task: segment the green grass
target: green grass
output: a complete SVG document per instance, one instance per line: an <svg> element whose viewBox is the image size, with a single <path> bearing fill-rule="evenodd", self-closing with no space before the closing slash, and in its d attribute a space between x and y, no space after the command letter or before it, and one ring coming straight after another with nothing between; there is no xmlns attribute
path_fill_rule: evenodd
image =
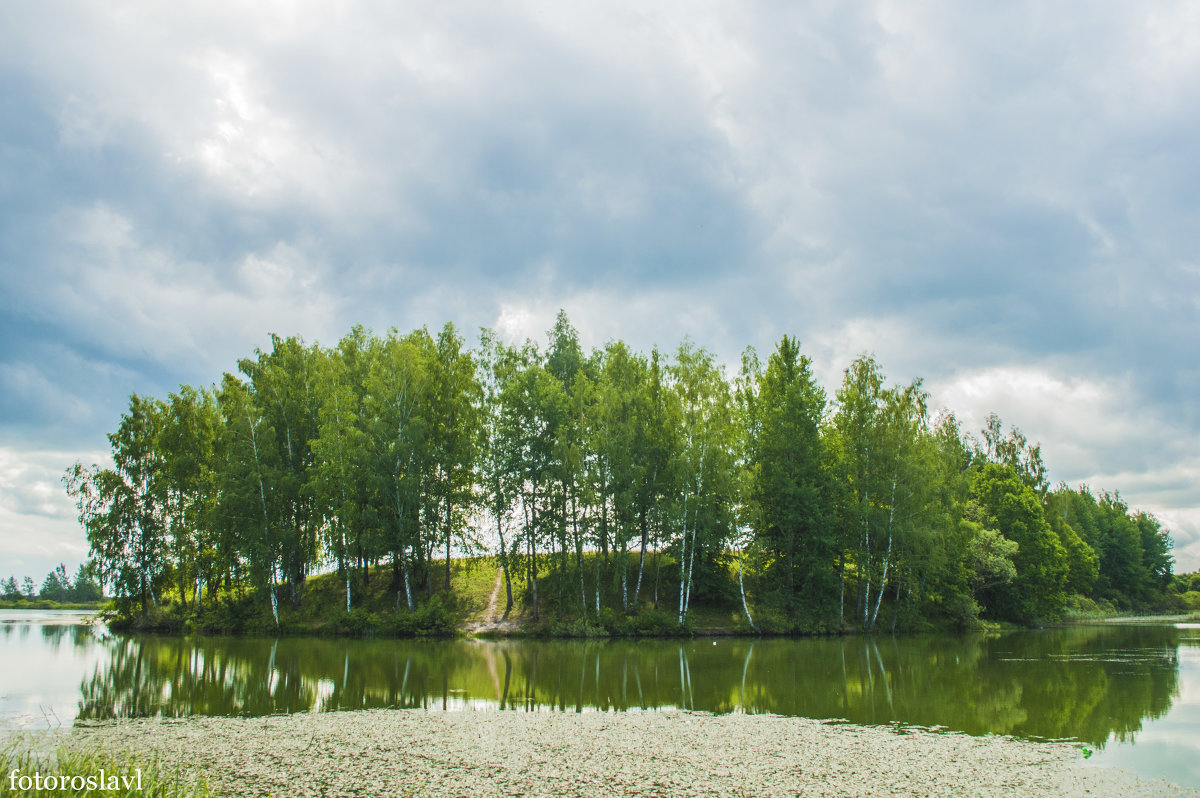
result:
<svg viewBox="0 0 1200 798"><path fill-rule="evenodd" d="M29 740L20 740L0 749L0 798L7 796L154 796L158 798L204 798L217 795L208 785L202 774L195 774L180 768L164 768L155 758L134 753L123 756L117 756L92 750L75 749L62 745L52 752L40 753L34 750ZM64 778L71 787L67 789L58 788ZM49 789L46 783L48 777L53 779L54 789ZM36 788L35 776L41 776L41 789ZM100 779L104 778L102 790Z"/></svg>
<svg viewBox="0 0 1200 798"><path fill-rule="evenodd" d="M391 565L373 566L367 579L355 568L351 583L353 612L346 614L345 580L334 573L307 578L298 605L293 606L288 586L278 585L279 627L275 622L266 592L237 589L206 597L202 612L170 602L113 622L114 628L141 632L268 635L285 634L372 636L452 635L474 623L490 621L485 612L500 572L497 557L454 558L450 562L450 588L446 589L445 559L432 561L427 580L414 576L413 597L418 609L408 612L403 592L394 587ZM578 559L570 553L563 573L561 553L538 555L539 613L535 621L526 565L519 560L510 568L514 605L506 619L522 633L537 636L666 636L691 634L693 630L716 633L749 633L736 592L736 576L721 564L708 576L709 584L719 584L719 590L694 590L686 626L677 623L679 597L678 568L668 553L648 553L638 605L622 611L621 555L589 552L582 557L586 607L581 600ZM628 596L631 605L637 578L638 552L629 552L625 560ZM594 611L598 563L602 612ZM497 615L504 612L505 595L502 579L497 599ZM702 592L716 598L699 599ZM655 607L656 572L658 603Z"/></svg>

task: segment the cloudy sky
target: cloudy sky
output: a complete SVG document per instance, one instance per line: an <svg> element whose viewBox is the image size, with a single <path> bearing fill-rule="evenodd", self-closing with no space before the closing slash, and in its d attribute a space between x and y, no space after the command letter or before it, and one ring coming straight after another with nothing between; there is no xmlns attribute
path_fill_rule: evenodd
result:
<svg viewBox="0 0 1200 798"><path fill-rule="evenodd" d="M41 577L61 559L73 570L88 548L58 478L72 461L103 462L110 432L134 391L161 397L181 383L211 384L275 332L331 345L356 322L373 328L492 327L512 339L541 338L561 306L593 347L617 336L642 349L691 337L731 364L746 344L768 351L783 333L798 335L830 392L853 356L873 351L893 381L925 377L935 405L953 409L973 431L992 410L1042 444L1052 480L1120 491L1132 506L1154 512L1174 534L1178 571L1200 568L1200 8L1194 2L753 2L245 3L10 1L0 7L0 575Z"/></svg>

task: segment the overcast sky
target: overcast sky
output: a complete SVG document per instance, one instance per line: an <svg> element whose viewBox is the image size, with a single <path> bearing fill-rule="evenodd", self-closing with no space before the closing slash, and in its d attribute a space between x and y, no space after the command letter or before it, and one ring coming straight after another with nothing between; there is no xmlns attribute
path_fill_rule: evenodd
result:
<svg viewBox="0 0 1200 798"><path fill-rule="evenodd" d="M831 394L852 357L872 351L892 382L924 377L934 399L977 431L990 410L1042 443L1052 481L1119 491L1133 507L1154 512L1174 535L1178 572L1200 568L1200 5L1190 2L845 2L512 3L67 2L12 0L0 6L0 575L43 577L61 559L73 570L88 550L59 477L72 461L99 462L131 392L163 397L181 383L209 385L276 332L332 345L356 322L375 328L493 327L511 339L541 338L564 307L590 348L618 336L637 348L674 347L687 335L731 364L746 344L768 352L783 333L797 335Z"/></svg>

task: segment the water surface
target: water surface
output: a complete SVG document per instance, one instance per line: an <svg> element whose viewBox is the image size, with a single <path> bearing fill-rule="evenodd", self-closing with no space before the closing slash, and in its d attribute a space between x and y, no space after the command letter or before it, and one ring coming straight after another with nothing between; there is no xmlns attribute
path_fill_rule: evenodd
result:
<svg viewBox="0 0 1200 798"><path fill-rule="evenodd" d="M1200 784L1200 625L1101 625L975 636L856 637L794 640L700 639L685 641L430 641L147 637L111 635L100 627L75 625L82 614L0 612L0 726L34 728L75 720L190 715L247 715L385 707L423 708L429 711L650 711L669 707L712 712L770 713L867 724L929 727L973 734L1001 733L1025 738L1077 740L1093 761L1193 785Z"/></svg>

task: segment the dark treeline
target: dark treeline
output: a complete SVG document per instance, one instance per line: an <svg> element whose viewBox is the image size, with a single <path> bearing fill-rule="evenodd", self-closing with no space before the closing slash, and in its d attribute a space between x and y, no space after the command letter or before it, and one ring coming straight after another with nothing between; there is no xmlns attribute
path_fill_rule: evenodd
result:
<svg viewBox="0 0 1200 798"><path fill-rule="evenodd" d="M1040 448L993 416L976 440L947 412L932 414L922 382L890 386L872 356L855 359L832 396L814 380L810 359L786 336L764 362L749 348L735 377L728 377L711 353L686 341L673 352L635 352L620 340L587 354L561 312L546 345L507 346L486 330L473 350L449 323L435 337L425 329L379 337L358 326L331 349L273 335L271 351L257 351L212 389L183 386L163 400L134 395L111 441L113 468L74 466L65 477L105 583L130 616L169 601L197 613L226 591L254 590L278 617L278 601L300 606L311 574L334 569L344 584L346 613L369 580L389 578L397 612L411 612L437 589L449 588L451 558L458 554L491 554L504 572L506 606L521 605L537 619L551 597L558 614L585 620L651 607L683 624L692 605L718 600L739 608L755 630L816 632L974 625L981 618L1030 624L1074 610L1165 608L1172 569L1169 535L1152 516L1131 510L1117 494L1048 485Z"/></svg>
<svg viewBox="0 0 1200 798"><path fill-rule="evenodd" d="M49 572L43 580L40 589L36 587L33 579L26 575L19 584L15 576L0 581L0 601L7 603L30 601L65 603L96 603L104 599L94 563L88 562L80 565L74 577L69 576L65 564L60 563L57 567Z"/></svg>

